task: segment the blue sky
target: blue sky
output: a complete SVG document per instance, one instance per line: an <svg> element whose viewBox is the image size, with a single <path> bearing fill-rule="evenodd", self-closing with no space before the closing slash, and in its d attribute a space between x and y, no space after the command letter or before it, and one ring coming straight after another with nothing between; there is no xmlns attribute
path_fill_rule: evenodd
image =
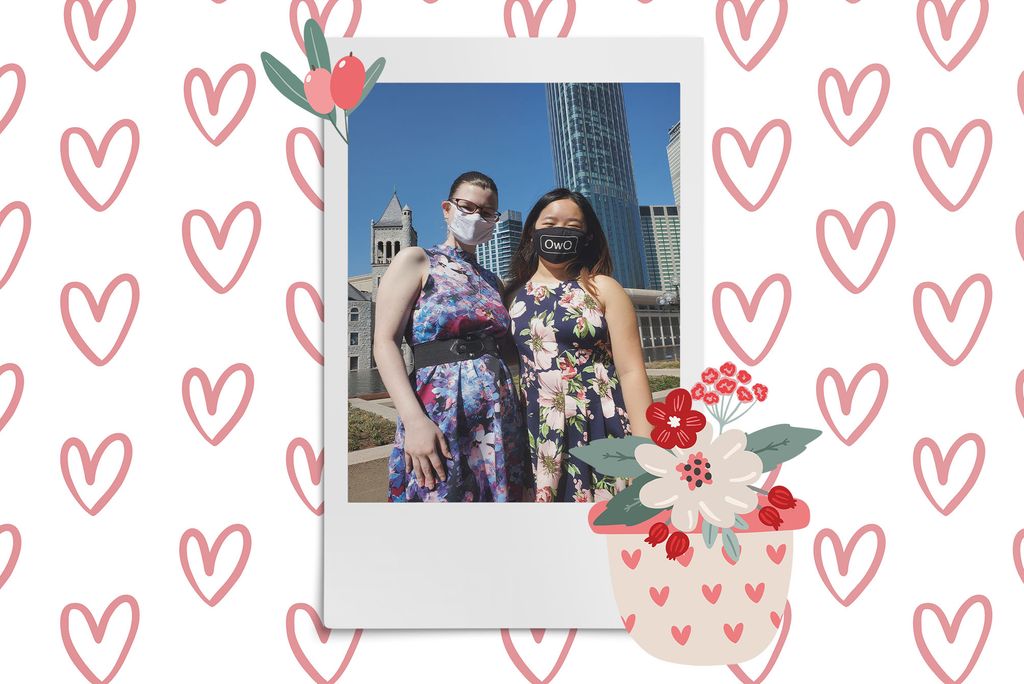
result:
<svg viewBox="0 0 1024 684"><path fill-rule="evenodd" d="M379 83L349 119L349 274L369 273L370 221L380 217L395 188L401 203L413 209L413 223L423 247L443 241L445 229L440 207L454 179L465 170L478 170L492 177L499 188L499 210L516 209L525 216L536 200L554 186L544 84L427 84ZM675 204L666 153L669 128L679 120L679 84L643 84L623 84L639 204Z"/></svg>

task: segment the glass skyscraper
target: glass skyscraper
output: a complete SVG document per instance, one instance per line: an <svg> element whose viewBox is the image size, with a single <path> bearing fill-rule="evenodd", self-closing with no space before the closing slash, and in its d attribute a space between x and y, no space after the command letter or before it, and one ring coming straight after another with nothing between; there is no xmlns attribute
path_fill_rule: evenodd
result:
<svg viewBox="0 0 1024 684"><path fill-rule="evenodd" d="M491 239L479 245L476 254L478 262L484 267L496 274L503 280L507 280L508 270L512 255L518 247L523 230L522 213L515 210L507 210L502 212L501 218L495 227L493 235Z"/></svg>
<svg viewBox="0 0 1024 684"><path fill-rule="evenodd" d="M680 187L680 121L672 126L669 132L669 142L667 146L667 153L676 206L681 206Z"/></svg>
<svg viewBox="0 0 1024 684"><path fill-rule="evenodd" d="M645 259L650 277L649 289L670 290L680 284L680 221L678 209L675 205L665 206L652 206L644 205L639 207L644 238L643 245Z"/></svg>
<svg viewBox="0 0 1024 684"><path fill-rule="evenodd" d="M580 192L592 203L608 239L614 271L613 275L624 287L637 288L650 287L642 250L643 240L622 87L620 83L546 83L549 128L551 139L556 185Z"/></svg>

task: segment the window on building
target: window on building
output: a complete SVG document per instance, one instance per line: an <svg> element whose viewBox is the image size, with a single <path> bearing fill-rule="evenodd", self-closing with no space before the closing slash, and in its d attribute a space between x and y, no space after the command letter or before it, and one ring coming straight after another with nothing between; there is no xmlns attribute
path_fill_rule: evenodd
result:
<svg viewBox="0 0 1024 684"><path fill-rule="evenodd" d="M354 306L350 308L350 322L354 322L359 320L359 308Z"/></svg>
<svg viewBox="0 0 1024 684"><path fill-rule="evenodd" d="M358 370L359 362L359 356L350 356L350 371Z"/></svg>
<svg viewBox="0 0 1024 684"><path fill-rule="evenodd" d="M358 332L351 332L350 335L350 345L358 345L359 343Z"/></svg>

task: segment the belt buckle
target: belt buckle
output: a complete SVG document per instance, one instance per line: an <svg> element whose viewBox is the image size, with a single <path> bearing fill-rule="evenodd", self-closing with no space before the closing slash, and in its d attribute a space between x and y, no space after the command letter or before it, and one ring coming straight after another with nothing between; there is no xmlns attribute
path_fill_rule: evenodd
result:
<svg viewBox="0 0 1024 684"><path fill-rule="evenodd" d="M480 355L484 348L484 341L475 336L473 337L456 339L451 348L454 352L462 355L466 355L471 358L475 358Z"/></svg>

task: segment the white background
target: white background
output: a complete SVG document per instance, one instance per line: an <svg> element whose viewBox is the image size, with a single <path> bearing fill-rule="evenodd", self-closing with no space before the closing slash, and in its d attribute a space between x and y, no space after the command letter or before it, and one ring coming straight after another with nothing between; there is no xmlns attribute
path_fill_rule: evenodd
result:
<svg viewBox="0 0 1024 684"><path fill-rule="evenodd" d="M320 600L321 522L296 495L286 470L287 446L299 436L320 450L321 367L299 345L287 320L286 293L295 282L320 283L321 212L298 190L285 157L288 131L319 124L271 89L260 69L259 51L268 50L298 69L304 61L289 28L289 2L141 2L125 43L99 73L84 64L65 32L61 1L0 6L0 64L18 63L27 76L25 99L0 137L0 207L23 200L33 221L24 255L0 294L0 364L16 363L24 373L24 394L0 437L0 525L15 525L22 540L20 557L0 591L0 680L84 682L61 635L61 611L80 602L98 618L117 596L131 594L139 606L138 630L115 681L333 681L353 635L338 631L322 646L300 612L297 645L288 643L288 607ZM934 681L914 641L913 613L920 604L936 603L950 618L971 595L984 594L992 603L992 628L969 682L1013 679L1024 589L1014 566L1022 419L1013 384L1024 363L1016 336L1024 269L1015 239L1024 122L1016 87L1024 64L1017 51L1024 6L994 1L979 40L959 66L949 72L930 54L918 28L915 1L793 0L775 46L748 72L730 56L715 22L716 5L723 6L725 33L741 44L732 3L619 0L577 2L570 35L704 35L707 72L707 358L736 358L719 334L710 307L713 284L735 281L749 297L766 277L782 272L792 285L792 305L775 346L752 372L772 393L740 426L750 430L779 420L823 428L825 433L780 479L812 507L811 528L797 535L791 630L769 681ZM473 632L365 632L341 680L526 681L496 630ZM133 273L141 288L138 312L121 349L106 366L96 367L74 346L60 315L60 292L70 282L85 282L97 295L120 273ZM234 289L218 295L195 273L182 247L182 218L202 208L219 224L234 206L249 199L259 204L263 226L252 260ZM893 244L874 282L853 295L830 273L818 250L814 226L821 211L838 209L855 221L875 201L891 202L896 216ZM60 136L76 126L98 139L121 118L133 119L141 132L138 157L122 193L107 211L95 212L76 194L61 165ZM993 151L975 192L962 209L950 213L928 192L914 164L914 133L932 126L950 140L975 117L992 126ZM748 141L775 117L791 128L792 149L776 189L756 213L742 208L712 168L711 133L733 127ZM507 35L500 0L365 0L357 35ZM914 320L913 295L919 283L935 282L950 296L975 272L992 280L992 309L971 354L952 368L930 349ZM668 678L707 682L736 681L728 668L681 668L650 658L623 633L577 633L555 678L557 682ZM827 591L812 560L816 532L833 528L844 543L867 523L883 526L888 544L877 575L853 604L844 608ZM195 366L215 379L233 363L247 363L256 378L251 403L237 425L217 447L204 440L183 409L182 377ZM203 67L215 81L237 62L255 69L255 97L237 129L217 148L200 135L185 106L183 88L188 70ZM819 76L833 66L848 80L872 63L885 64L892 86L879 118L854 147L844 144L829 127L817 97ZM60 471L60 447L76 436L92 451L108 434L127 434L134 450L125 482L102 511L91 517L72 497ZM949 516L938 514L918 487L913 465L914 446L928 436L944 451L967 432L983 437L986 457L976 486ZM834 367L848 384L859 369L876 361L887 369L889 389L876 420L848 447L826 427L814 386L821 371ZM178 549L188 529L198 528L209 542L238 522L253 542L247 563L230 591L212 608L191 589ZM128 607L121 607L96 647L79 612L72 613L69 642L102 680L128 635ZM924 622L926 641L956 680L978 639L980 610L966 617L953 647L930 614ZM957 356L980 308L969 293L954 324L948 324L929 293L923 308L938 337ZM548 631L538 646L528 631L511 634L523 666L546 678L568 634ZM446 600L474 601L425 567L422 586L400 587L410 611L442 610ZM768 294L750 331L728 295L724 313L742 346L756 355L774 305ZM210 596L242 549L238 536L225 542L213 578L204 579L200 560L190 563ZM747 175L735 145L726 137L722 156L741 188L756 188L764 160ZM963 166L948 175L933 139L925 142L924 159L943 187L955 187ZM763 42L780 0L765 0L749 42ZM561 27L568 0L551 2L539 32L551 36ZM345 32L353 0L339 1L328 23L328 36ZM952 42L965 40L981 2L966 0ZM10 253L5 245L20 218L0 225L0 272ZM926 24L945 58L932 3L923 2ZM13 77L0 76L0 117L11 99ZM71 145L76 169L93 179L84 148ZM528 581L573 583L556 568ZM859 545L849 576L872 546L870 536ZM960 161L977 159L979 147L969 137ZM523 35L522 5L515 4L512 28ZM0 410L14 383L0 375ZM299 664L307 656L323 675L315 680ZM862 416L869 400L858 392L851 413ZM12 542L1 532L0 573ZM89 186L102 196L106 166ZM777 155L770 135L761 154ZM837 414L834 387L824 393ZM837 420L846 435L854 418ZM761 662L744 665L755 678Z"/></svg>

